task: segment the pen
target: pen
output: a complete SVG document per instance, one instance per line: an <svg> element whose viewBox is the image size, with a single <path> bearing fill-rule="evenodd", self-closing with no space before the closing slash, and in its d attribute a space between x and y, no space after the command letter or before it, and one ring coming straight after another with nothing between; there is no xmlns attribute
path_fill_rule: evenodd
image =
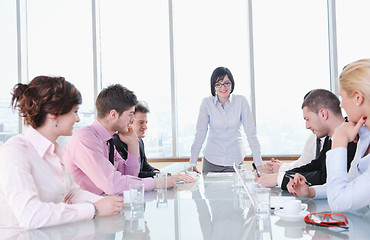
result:
<svg viewBox="0 0 370 240"><path fill-rule="evenodd" d="M252 163L252 166L254 170L255 170L258 177L260 177L259 171L257 169L254 163Z"/></svg>
<svg viewBox="0 0 370 240"><path fill-rule="evenodd" d="M285 174L285 176L291 179L295 178L294 177L294 176L287 174ZM308 186L312 186L312 184L306 180L305 182Z"/></svg>

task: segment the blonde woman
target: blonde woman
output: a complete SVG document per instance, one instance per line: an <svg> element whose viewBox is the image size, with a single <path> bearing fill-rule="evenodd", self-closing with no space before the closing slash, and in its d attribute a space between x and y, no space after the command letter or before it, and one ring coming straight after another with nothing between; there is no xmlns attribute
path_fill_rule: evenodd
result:
<svg viewBox="0 0 370 240"><path fill-rule="evenodd" d="M327 166L327 196L329 205L332 211L353 211L370 205L370 122L368 118L370 115L370 59L362 59L346 65L339 77L339 94L342 99L340 106L345 110L348 116L348 122L344 122L335 130L332 141L332 149L327 152L326 164ZM356 154L360 154L355 170L356 174L347 174L347 148L348 142L355 141L359 135L359 146ZM300 196L305 195L309 195L313 188L308 188L304 182L305 178L297 173L292 181L289 183L291 187L287 189L292 193Z"/></svg>

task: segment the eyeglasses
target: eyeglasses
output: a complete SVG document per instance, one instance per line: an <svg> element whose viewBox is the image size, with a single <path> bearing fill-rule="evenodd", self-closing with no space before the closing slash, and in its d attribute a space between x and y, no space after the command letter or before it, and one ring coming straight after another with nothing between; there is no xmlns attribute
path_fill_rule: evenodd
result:
<svg viewBox="0 0 370 240"><path fill-rule="evenodd" d="M215 84L216 89L217 88L221 88L221 86L230 87L232 83L231 82L227 82L222 84L219 83Z"/></svg>
<svg viewBox="0 0 370 240"><path fill-rule="evenodd" d="M329 227L331 227L350 228L346 225L348 224L346 216L342 214L338 213L309 213L304 219L304 221L308 224L322 226Z"/></svg>

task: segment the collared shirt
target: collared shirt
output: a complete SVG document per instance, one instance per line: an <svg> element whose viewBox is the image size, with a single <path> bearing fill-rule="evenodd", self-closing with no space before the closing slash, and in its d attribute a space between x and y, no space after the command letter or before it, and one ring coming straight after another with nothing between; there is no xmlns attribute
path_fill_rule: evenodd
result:
<svg viewBox="0 0 370 240"><path fill-rule="evenodd" d="M155 187L153 178L141 179L137 177L139 172L140 165L139 160L139 156L128 154L127 160L123 159L115 149L114 154L114 167L109 160L109 143L106 142L113 137L106 128L96 119L92 125L87 126L80 129L75 132L70 139L66 147L65 152L64 159L67 170L71 172L76 182L84 189L99 195L104 194L122 194L124 190L128 189L130 183L145 183L145 190L151 190Z"/></svg>
<svg viewBox="0 0 370 240"><path fill-rule="evenodd" d="M286 171L305 165L309 163L317 157L315 153L316 153L316 141L317 137L315 134L311 134L305 143L303 151L301 155L297 160L290 163L283 164L279 169L277 180L278 185L280 188ZM325 138L325 137L321 138L321 139L319 151L322 149Z"/></svg>
<svg viewBox="0 0 370 240"><path fill-rule="evenodd" d="M25 133L16 136L8 140L0 149L0 228L16 228L31 229L87 219L91 219L94 215L95 210L91 203L101 199L101 197L86 191L81 190L73 180L72 176L65 170L62 160L62 151L58 145L51 142L36 130L30 126Z"/></svg>
<svg viewBox="0 0 370 240"><path fill-rule="evenodd" d="M360 139L358 145L360 145L358 148L359 156L356 169L358 173L354 174L350 171L347 175L347 148L341 147L335 148L327 152L327 157L326 161L327 167L327 195L330 208L334 211L351 211L365 207L370 205L370 154L364 156L370 144L370 131L367 127L363 126L359 132Z"/></svg>
<svg viewBox="0 0 370 240"><path fill-rule="evenodd" d="M207 142L204 151L204 157L210 162L216 165L223 166L231 166L235 163L240 164L243 160L246 152L243 146L241 131L241 126L243 126L253 156L253 160L257 166L262 165L260 145L256 135L256 129L247 99L244 96L231 94L223 109L216 96L211 96L203 99L200 107L196 129L195 139L191 148L191 154L190 163L196 163L206 137L208 132Z"/></svg>

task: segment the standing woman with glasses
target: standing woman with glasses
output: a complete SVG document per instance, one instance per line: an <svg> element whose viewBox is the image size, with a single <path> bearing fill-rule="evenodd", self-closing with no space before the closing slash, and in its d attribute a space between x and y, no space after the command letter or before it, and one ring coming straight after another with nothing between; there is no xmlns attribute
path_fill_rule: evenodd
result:
<svg viewBox="0 0 370 240"><path fill-rule="evenodd" d="M370 115L370 59L362 59L345 66L339 77L339 94L342 99L340 106L345 110L348 115L348 122L345 122L336 129L333 136L332 149L327 154L327 195L330 208L334 211L349 211L358 209L370 205L370 123L369 119ZM357 135L359 135L359 147L357 151L360 156L357 166L357 177L351 179L347 174L347 143L356 140Z"/></svg>
<svg viewBox="0 0 370 240"><path fill-rule="evenodd" d="M78 107L82 101L80 93L74 86L62 77L54 77L40 76L35 78L28 84L17 84L12 94L12 106L19 109L20 116L24 118L24 123L29 126L25 132L8 140L0 149L0 230L9 229L15 230L32 229L88 219L92 219L96 216L104 216L118 214L124 208L123 199L117 196L102 197L80 189L66 170L62 158L62 150L56 142L58 136L71 136L74 123L79 122Z"/></svg>
<svg viewBox="0 0 370 240"><path fill-rule="evenodd" d="M197 121L195 138L191 148L191 153L190 164L196 164L203 144L208 133L207 143L204 149L203 169L202 173L215 172L233 172L233 163L240 164L244 161L245 151L243 145L241 133L241 127L242 125L252 152L254 162L258 168L262 168L262 162L259 142L256 135L256 129L247 99L241 95L232 94L235 84L233 77L229 69L224 67L218 67L213 71L210 82L211 92L212 96L204 98L201 104ZM198 171L195 166L193 170Z"/></svg>

